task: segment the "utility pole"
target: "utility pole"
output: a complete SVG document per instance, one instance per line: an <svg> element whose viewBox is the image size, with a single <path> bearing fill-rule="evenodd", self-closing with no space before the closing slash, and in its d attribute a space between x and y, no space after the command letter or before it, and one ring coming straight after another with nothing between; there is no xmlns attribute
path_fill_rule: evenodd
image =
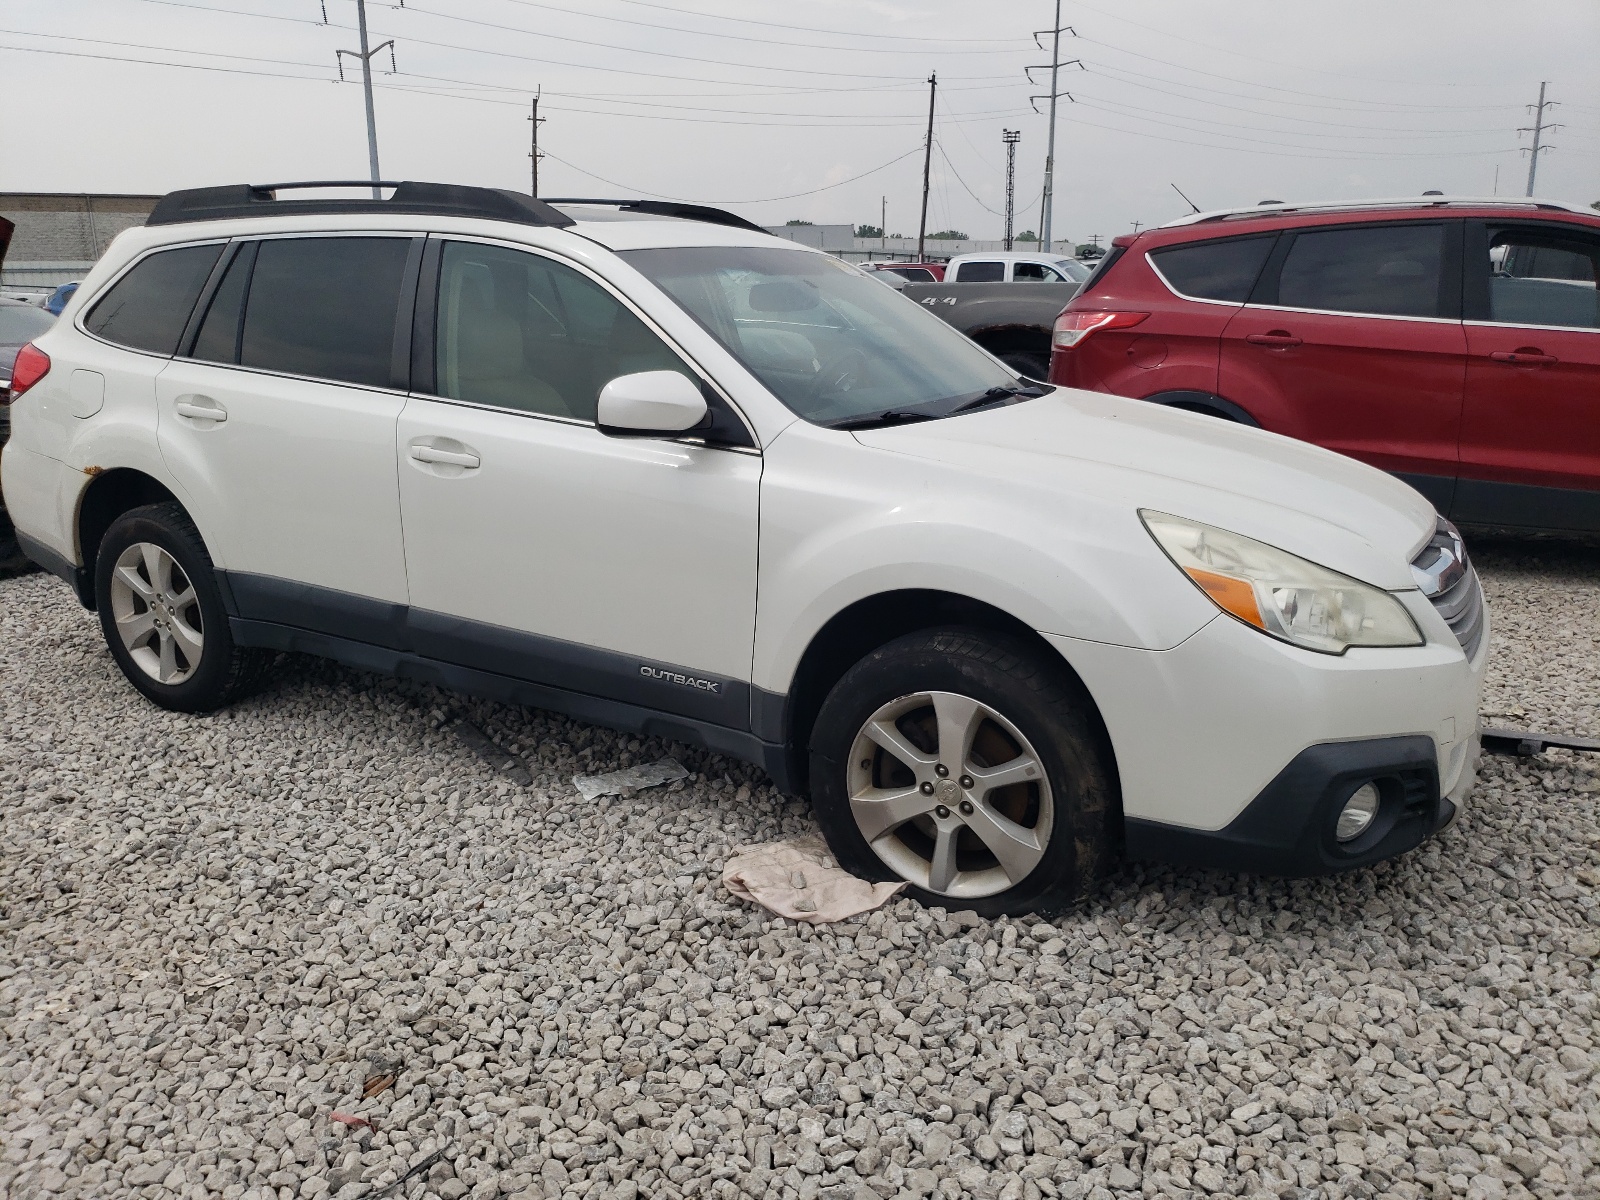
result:
<svg viewBox="0 0 1600 1200"><path fill-rule="evenodd" d="M919 228L917 261L924 261L924 248L931 173L931 155L933 135L934 108L936 92L936 72L929 75L930 98L925 150L924 174Z"/></svg>
<svg viewBox="0 0 1600 1200"><path fill-rule="evenodd" d="M531 195L537 199L539 189L538 176L540 160L543 156L539 148L539 128L545 119L538 116L538 107L542 92L542 84L532 99L530 120L531 124Z"/></svg>
<svg viewBox="0 0 1600 1200"><path fill-rule="evenodd" d="M1555 107L1557 102L1545 100L1547 83L1542 81L1540 87L1538 104L1529 107L1536 117L1534 126L1521 128L1518 132L1531 132L1533 136L1530 154L1530 163L1526 191L1525 195L1531 198L1534 194L1535 182L1539 156L1542 151L1548 151L1556 147L1542 145L1542 136L1546 131L1563 127L1555 124L1546 124L1544 118L1546 109Z"/></svg>
<svg viewBox="0 0 1600 1200"><path fill-rule="evenodd" d="M1132 232L1136 235L1143 223L1138 220L1134 220L1132 223Z"/></svg>
<svg viewBox="0 0 1600 1200"><path fill-rule="evenodd" d="M1014 201L1015 163L1016 147L1021 135L1019 130L1003 130L1003 142L1006 147L1007 158L1004 245L1006 252L1013 250L1014 218Z"/></svg>
<svg viewBox="0 0 1600 1200"><path fill-rule="evenodd" d="M881 196L881 203L880 226L880 247L886 249L887 230L886 215L886 196Z"/></svg>
<svg viewBox="0 0 1600 1200"><path fill-rule="evenodd" d="M341 49L336 51L336 59L339 64L341 81L343 81L342 59L345 54L360 58L362 70L369 156L370 179L373 183L372 199L380 199L380 190L376 185L381 178L379 162L371 70L371 58L386 47L390 49L392 66L394 41L390 39L376 47L369 48L369 43L365 5L365 0L356 0L358 15L359 52Z"/></svg>
<svg viewBox="0 0 1600 1200"><path fill-rule="evenodd" d="M1050 92L1047 97L1035 96L1029 100L1037 113L1036 100L1043 98L1049 99L1049 121L1044 176L1041 223L1041 249L1047 253L1052 247L1053 187L1053 173L1058 99L1063 95L1072 102L1071 94L1059 91L1058 76L1061 67L1075 65L1083 69L1081 60L1076 59L1063 63L1060 59L1060 37L1063 31L1076 37L1075 30L1068 26L1062 26L1060 20L1060 0L1055 0L1051 55L1050 70ZM1032 70L1043 70L1043 66L1025 68L1025 72L1030 83ZM1038 40L1043 31L1035 34L1036 45L1043 49Z"/></svg>

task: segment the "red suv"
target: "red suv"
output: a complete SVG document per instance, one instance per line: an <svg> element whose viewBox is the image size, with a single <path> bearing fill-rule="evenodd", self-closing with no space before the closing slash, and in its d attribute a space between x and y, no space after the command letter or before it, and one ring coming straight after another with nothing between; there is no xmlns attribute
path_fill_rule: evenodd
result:
<svg viewBox="0 0 1600 1200"><path fill-rule="evenodd" d="M1055 323L1050 380L1055 383L1139 398L1258 426L1325 446L1393 472L1417 488L1457 523L1546 530L1600 530L1600 216L1548 201L1424 199L1246 209L1200 214L1114 242L1114 248Z"/></svg>

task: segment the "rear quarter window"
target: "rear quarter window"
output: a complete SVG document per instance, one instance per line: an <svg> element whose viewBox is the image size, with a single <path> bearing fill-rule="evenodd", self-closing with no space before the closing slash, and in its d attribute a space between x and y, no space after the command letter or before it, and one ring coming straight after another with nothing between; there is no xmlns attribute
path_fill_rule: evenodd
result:
<svg viewBox="0 0 1600 1200"><path fill-rule="evenodd" d="M1271 234L1252 237L1200 242L1154 250L1149 256L1162 275L1176 291L1188 297L1243 304L1250 294L1276 238Z"/></svg>
<svg viewBox="0 0 1600 1200"><path fill-rule="evenodd" d="M116 282L93 307L84 321L84 328L104 340L135 349L172 356L203 287L224 246L220 243L159 251L146 256Z"/></svg>

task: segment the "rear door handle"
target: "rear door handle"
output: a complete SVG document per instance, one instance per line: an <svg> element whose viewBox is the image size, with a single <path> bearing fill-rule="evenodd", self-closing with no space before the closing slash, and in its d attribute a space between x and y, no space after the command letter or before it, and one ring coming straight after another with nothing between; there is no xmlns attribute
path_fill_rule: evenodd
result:
<svg viewBox="0 0 1600 1200"><path fill-rule="evenodd" d="M1298 346L1302 344L1302 339L1284 331L1274 331L1266 333L1254 333L1246 335L1245 340L1250 344L1281 348Z"/></svg>
<svg viewBox="0 0 1600 1200"><path fill-rule="evenodd" d="M421 462L452 465L470 469L478 468L481 464L481 458L475 453L450 451L423 444L415 444L410 447L411 457Z"/></svg>
<svg viewBox="0 0 1600 1200"><path fill-rule="evenodd" d="M1543 365L1556 363L1560 360L1556 356L1543 353L1535 348L1526 348L1513 351L1500 351L1489 353L1490 360L1515 365Z"/></svg>
<svg viewBox="0 0 1600 1200"><path fill-rule="evenodd" d="M221 405L207 397L194 396L180 399L175 403L174 410L177 415L193 419L219 423L227 421L227 412Z"/></svg>

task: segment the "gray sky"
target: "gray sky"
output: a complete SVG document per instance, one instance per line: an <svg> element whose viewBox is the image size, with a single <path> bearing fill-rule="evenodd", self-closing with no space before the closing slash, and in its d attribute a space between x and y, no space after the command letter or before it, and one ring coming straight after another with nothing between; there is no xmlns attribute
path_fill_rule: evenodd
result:
<svg viewBox="0 0 1600 1200"><path fill-rule="evenodd" d="M875 223L886 196L890 231L916 234L929 71L940 75L929 230L954 226L976 237L1000 236L1004 193L1003 128L1018 129L1017 229L1038 228L1046 120L1034 114L1024 67L1048 61L1031 36L1051 23L1051 0L508 0L406 0L405 8L372 2L373 43L395 38L397 74L378 74L377 119L384 176L528 188L528 96L542 84L543 195L661 195L727 205L756 220ZM1204 209L1261 200L1489 192L1521 196L1526 185L1528 106L1548 79L1556 150L1540 159L1538 195L1586 204L1600 199L1600 11L1594 0L1094 0L1063 0L1063 57L1083 60L1061 76L1078 103L1061 105L1055 231L1079 240L1172 219L1187 211L1174 182ZM222 182L364 177L366 152L360 85L336 82L334 50L356 45L354 0L2 0L0 21L0 190L150 192ZM190 63L189 69L108 59Z"/></svg>

